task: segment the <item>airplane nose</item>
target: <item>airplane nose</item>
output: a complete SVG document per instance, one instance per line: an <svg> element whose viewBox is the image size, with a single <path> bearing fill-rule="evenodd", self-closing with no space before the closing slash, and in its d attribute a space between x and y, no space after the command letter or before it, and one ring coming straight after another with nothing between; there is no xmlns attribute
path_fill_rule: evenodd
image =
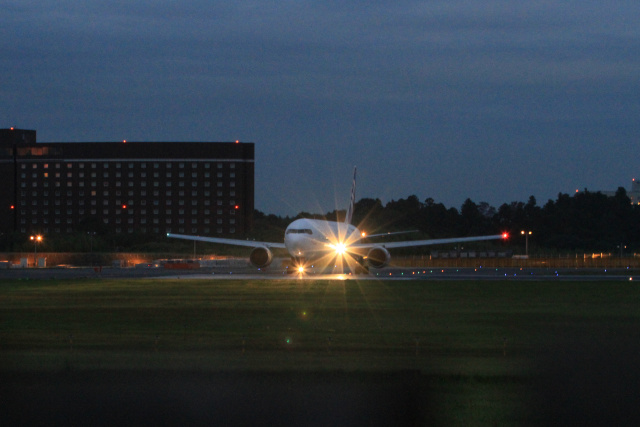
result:
<svg viewBox="0 0 640 427"><path fill-rule="evenodd" d="M296 256L304 256L304 253L301 240L299 236L293 235L288 235L285 240L285 244L290 254Z"/></svg>

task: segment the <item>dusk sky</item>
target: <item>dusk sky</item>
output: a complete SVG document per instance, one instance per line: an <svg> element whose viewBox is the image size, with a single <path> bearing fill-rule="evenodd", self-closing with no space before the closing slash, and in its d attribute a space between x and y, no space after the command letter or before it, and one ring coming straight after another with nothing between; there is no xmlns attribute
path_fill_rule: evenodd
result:
<svg viewBox="0 0 640 427"><path fill-rule="evenodd" d="M577 189L614 190L640 176L640 3L636 1L385 1L136 1L0 0L0 128L37 129L39 142L136 141L247 141L256 143L255 209L280 215L294 215L301 211L320 213L347 208L353 165L358 165L357 199L368 197L389 201L414 195L458 208L468 198L495 206L535 196L540 204Z"/></svg>

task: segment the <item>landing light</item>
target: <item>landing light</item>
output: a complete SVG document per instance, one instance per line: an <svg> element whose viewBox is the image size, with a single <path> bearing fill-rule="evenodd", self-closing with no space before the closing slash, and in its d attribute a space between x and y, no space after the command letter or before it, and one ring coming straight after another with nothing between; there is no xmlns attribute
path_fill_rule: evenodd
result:
<svg viewBox="0 0 640 427"><path fill-rule="evenodd" d="M298 272L300 273L304 273L304 268L303 266L299 266L298 268Z"/></svg>
<svg viewBox="0 0 640 427"><path fill-rule="evenodd" d="M337 243L334 247L335 251L339 254L344 254L346 250L346 247L344 243Z"/></svg>

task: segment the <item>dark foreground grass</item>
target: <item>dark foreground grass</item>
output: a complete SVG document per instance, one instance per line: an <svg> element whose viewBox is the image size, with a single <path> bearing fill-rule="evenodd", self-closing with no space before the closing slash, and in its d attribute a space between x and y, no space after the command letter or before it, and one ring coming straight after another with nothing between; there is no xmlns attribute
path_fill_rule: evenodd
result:
<svg viewBox="0 0 640 427"><path fill-rule="evenodd" d="M283 396L299 396L299 408L316 408L336 393L355 406L343 406L332 421L365 404L357 419L374 414L378 420L396 419L406 424L545 424L551 421L622 422L638 418L640 337L640 291L634 282L403 281L359 280L335 281L312 280L252 281L214 280L93 280L0 282L0 370L4 381L0 391L16 398L15 408L46 395L82 392L104 400L101 390L129 388L132 394L156 389L158 377L186 391L196 377L198 392L227 386L237 380L236 396L253 396L255 406L277 407L272 391L278 389ZM374 392L366 404L350 397ZM214 393L207 407L220 405ZM292 411L290 422L300 423ZM59 389L50 384L68 384ZM242 397L235 404L244 406Z"/></svg>

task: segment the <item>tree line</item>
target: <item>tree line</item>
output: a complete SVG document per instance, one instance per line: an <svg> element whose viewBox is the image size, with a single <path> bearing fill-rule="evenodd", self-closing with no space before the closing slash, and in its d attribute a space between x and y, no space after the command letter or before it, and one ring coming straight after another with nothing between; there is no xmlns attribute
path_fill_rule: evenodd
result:
<svg viewBox="0 0 640 427"><path fill-rule="evenodd" d="M624 188L620 187L613 197L597 192L581 191L571 195L560 193L556 200L549 200L542 206L538 205L536 198L531 195L527 202L506 203L496 208L485 202L476 203L470 199L465 200L460 209L446 207L431 198L422 201L415 195L383 204L379 199L364 198L354 205L353 224L370 233L391 232L405 230L417 230L419 238L439 238L509 233L510 237L507 245L514 247L524 246L526 240L521 235L522 231L531 232L529 244L531 249L547 253L569 251L631 253L640 250L640 206L632 204ZM264 237L282 238L282 232L288 223L294 219L305 217L341 220L344 216L344 211L333 211L323 215L315 215L303 212L293 218L268 215L256 211L254 228L264 230ZM408 238L399 235L398 239Z"/></svg>

